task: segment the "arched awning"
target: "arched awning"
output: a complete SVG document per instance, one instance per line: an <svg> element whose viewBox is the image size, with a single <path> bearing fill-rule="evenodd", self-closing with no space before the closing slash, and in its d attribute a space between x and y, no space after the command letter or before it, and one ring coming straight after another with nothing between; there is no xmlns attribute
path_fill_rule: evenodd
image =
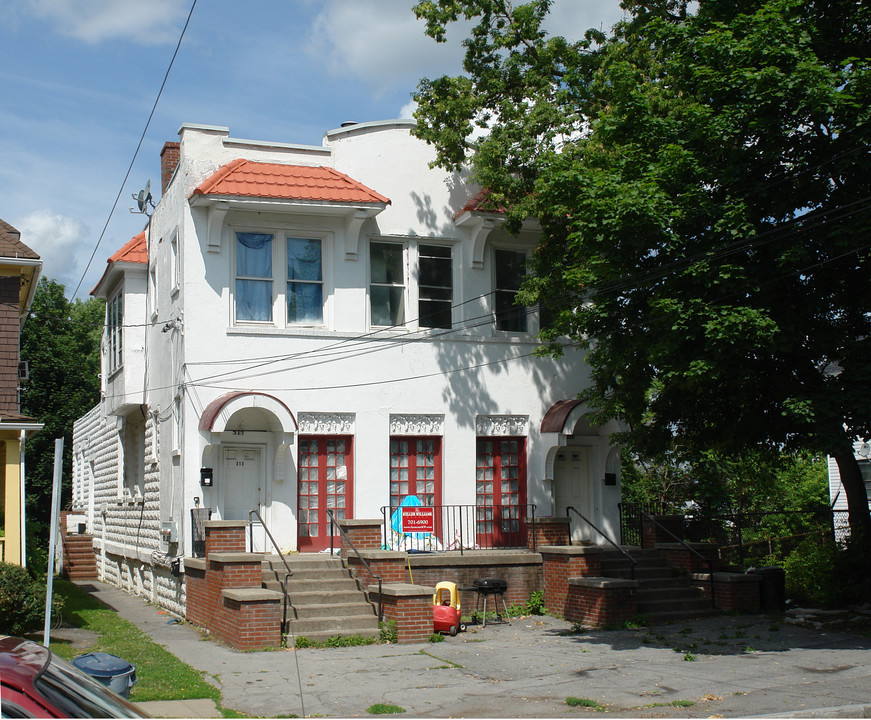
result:
<svg viewBox="0 0 871 720"><path fill-rule="evenodd" d="M203 412L198 426L200 431L218 433L224 431L230 418L239 410L249 408L258 408L268 411L275 420L270 430L293 434L298 428L298 424L293 414L283 402L266 393L255 391L234 391L212 401Z"/></svg>
<svg viewBox="0 0 871 720"><path fill-rule="evenodd" d="M572 400L561 400L553 404L545 414L541 422L540 431L543 433L554 433L571 434L578 418L578 414L573 412L584 403L578 399L574 399ZM566 423L572 416L575 422Z"/></svg>

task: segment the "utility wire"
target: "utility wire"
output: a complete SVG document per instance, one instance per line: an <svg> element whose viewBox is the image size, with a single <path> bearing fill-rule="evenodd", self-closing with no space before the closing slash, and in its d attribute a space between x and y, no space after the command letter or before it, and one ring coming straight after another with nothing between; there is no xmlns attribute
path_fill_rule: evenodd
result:
<svg viewBox="0 0 871 720"><path fill-rule="evenodd" d="M177 44L146 123L138 142L136 149L130 162L111 209L93 251L71 298L75 298L93 261L107 230L109 224L114 214L121 196L144 140L159 101L167 81L193 13L197 0L193 0L187 19L182 30Z"/></svg>

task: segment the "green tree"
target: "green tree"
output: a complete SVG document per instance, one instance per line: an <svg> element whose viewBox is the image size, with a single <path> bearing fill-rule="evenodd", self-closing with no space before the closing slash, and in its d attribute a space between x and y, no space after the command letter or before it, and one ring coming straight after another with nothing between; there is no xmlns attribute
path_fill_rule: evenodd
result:
<svg viewBox="0 0 871 720"><path fill-rule="evenodd" d="M101 299L69 302L64 295L64 286L44 277L39 283L21 337L21 357L30 363L30 376L21 393L21 411L44 424L43 429L28 440L26 445L27 479L26 513L29 522L44 523L49 521L53 475L55 439L64 437L64 449L62 501L65 505L69 499L72 462L72 423L93 407L100 399L100 344L106 303Z"/></svg>
<svg viewBox="0 0 871 720"><path fill-rule="evenodd" d="M586 348L593 384L583 396L601 416L626 420L634 449L650 456L676 447L683 455L714 450L730 456L761 448L822 452L836 457L846 492L854 533L871 537L868 499L851 446L855 436L871 437L871 313L869 307L871 208L871 7L868 3L806 0L678 0L624 1L627 17L608 35L591 30L577 43L546 34L541 26L551 3L539 0L514 7L506 0L433 0L414 7L432 37L443 41L447 25L462 18L476 20L466 44L464 76L421 81L416 94L417 135L435 145L439 164L450 168L471 167L473 178L489 190L493 207L504 207L509 228L532 216L541 223L543 240L530 266L522 301L546 306L549 325L541 334L549 352L559 353L566 337Z"/></svg>

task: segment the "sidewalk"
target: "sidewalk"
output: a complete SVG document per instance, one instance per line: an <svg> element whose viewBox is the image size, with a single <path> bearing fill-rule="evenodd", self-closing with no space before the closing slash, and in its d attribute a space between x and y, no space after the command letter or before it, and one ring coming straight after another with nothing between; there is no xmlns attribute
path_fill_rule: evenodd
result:
<svg viewBox="0 0 871 720"><path fill-rule="evenodd" d="M367 709L376 702L404 707L405 717L576 717L592 711L565 704L568 696L597 702L613 717L666 718L782 716L787 717L871 717L871 638L792 627L766 616L724 617L635 630L570 632L570 624L552 617L525 617L503 625L489 623L439 643L240 653L207 639L185 623L169 623L157 608L116 588L97 582L79 584L183 661L213 677L222 691L222 705L253 716L312 715L347 717L368 716ZM143 706L158 717L210 717L203 700Z"/></svg>

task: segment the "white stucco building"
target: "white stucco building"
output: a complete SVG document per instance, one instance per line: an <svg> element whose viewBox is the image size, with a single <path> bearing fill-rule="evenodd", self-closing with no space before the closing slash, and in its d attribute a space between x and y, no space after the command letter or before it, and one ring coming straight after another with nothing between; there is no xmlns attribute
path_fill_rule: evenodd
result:
<svg viewBox="0 0 871 720"><path fill-rule="evenodd" d="M561 360L535 357L538 313L513 304L525 260L538 241L534 222L513 237L501 228L501 213L482 209L480 189L429 165L434 151L410 135L410 120L349 125L325 134L322 147L234 139L227 128L186 124L162 153L163 193L144 232L114 255L93 294L107 299L107 325L103 348L103 400L76 424L74 439L74 500L94 537L101 576L170 607L184 606L183 581L173 573L194 550L196 508L209 508L213 519L245 519L256 508L283 550L318 551L329 546L326 506L349 518L373 518L411 493L430 505L469 505L492 509L496 523L482 509L477 533L499 535L499 518L534 503L537 517L559 514L572 504L618 539L619 459L607 436L616 428L592 428L576 396L589 380L581 354L570 346Z"/></svg>

